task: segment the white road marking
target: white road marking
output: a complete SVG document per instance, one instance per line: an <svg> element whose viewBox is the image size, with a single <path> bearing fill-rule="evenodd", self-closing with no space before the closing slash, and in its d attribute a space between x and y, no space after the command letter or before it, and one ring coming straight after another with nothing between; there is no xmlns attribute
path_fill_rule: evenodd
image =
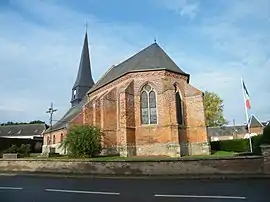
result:
<svg viewBox="0 0 270 202"><path fill-rule="evenodd" d="M156 194L153 196L160 197L169 197L174 198L172 197L177 198L202 198L217 199L233 199L244 200L248 199L246 197L238 196L211 196L195 195L166 195Z"/></svg>
<svg viewBox="0 0 270 202"><path fill-rule="evenodd" d="M0 190L21 190L24 188L16 187L0 187Z"/></svg>
<svg viewBox="0 0 270 202"><path fill-rule="evenodd" d="M69 193L73 193L88 194L93 194L108 195L120 195L120 193L112 192L102 192L86 191L72 190L68 190L52 189L45 189L45 191L52 192L58 192Z"/></svg>

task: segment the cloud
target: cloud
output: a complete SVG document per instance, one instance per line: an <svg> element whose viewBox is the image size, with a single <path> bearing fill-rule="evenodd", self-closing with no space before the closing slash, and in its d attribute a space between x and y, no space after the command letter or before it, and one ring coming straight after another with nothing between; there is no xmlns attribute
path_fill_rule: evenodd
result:
<svg viewBox="0 0 270 202"><path fill-rule="evenodd" d="M144 33L144 29L138 25L121 25L99 22L94 16L78 13L73 10L58 6L47 1L15 1L10 1L12 9L0 13L0 26L5 28L0 32L0 52L1 84L0 88L1 98L0 102L1 110L1 114L0 121L6 121L9 119L13 121L28 121L39 118L47 121L48 117L45 112L52 101L58 110L55 116L56 120L60 118L70 105L69 103L72 85L75 80L79 62L85 30L84 25L86 18L89 26L88 34L90 46L92 67L94 79L98 80L103 73L113 64L118 63L138 50L138 49L144 41L143 39L135 43L130 43L135 37L133 30L139 31L138 37ZM31 19L26 17L31 15Z"/></svg>
<svg viewBox="0 0 270 202"><path fill-rule="evenodd" d="M157 3L159 5L173 11L174 12L181 15L181 16L190 18L192 19L196 17L198 11L199 5L199 3L197 2L194 3L194 1L186 0L158 0Z"/></svg>
<svg viewBox="0 0 270 202"><path fill-rule="evenodd" d="M265 0L257 1L237 1L233 3L226 1L214 1L210 5L205 1L187 0L163 1L150 1L152 6L146 9L152 9L150 13L155 13L156 6L165 11L168 22L165 26L155 24L155 28L151 27L150 21L148 21L149 26L145 26L141 16L148 16L144 12L132 17L139 20L128 21L104 20L103 16L93 15L90 8L88 12L81 12L79 7L73 8L63 1L56 0L46 1L24 0L10 0L9 7L0 11L0 22L1 26L0 39L0 60L1 80L0 91L1 95L0 104L0 121L30 121L36 119L48 120L48 116L45 112L52 101L58 110L54 119L59 119L66 111L70 105L71 88L75 79L79 63L85 29L84 24L87 19L93 76L96 82L112 65L122 61L148 45L153 41L153 36L157 36L158 42L183 70L191 74L191 83L199 89L213 91L219 94L224 101L226 118L230 121L235 118L237 123L244 123L245 115L240 81L240 77L243 76L251 97L252 111L260 120L268 120L270 116L270 106L265 99L270 96L268 73L270 64L269 29L269 1ZM159 16L155 16L155 22L160 20ZM120 13L115 10L115 15ZM126 16L121 16L122 20Z"/></svg>
<svg viewBox="0 0 270 202"><path fill-rule="evenodd" d="M199 88L216 92L221 96L224 101L226 118L230 121L235 118L238 123L245 120L243 100L240 81L240 77L243 76L246 84L251 95L252 108L251 112L262 120L270 120L270 105L264 98L270 95L270 82L268 78L270 49L268 45L270 42L269 32L270 22L269 14L270 2L265 0L255 1L244 0L246 1L238 1L231 3L224 1L219 1L219 4L213 4L210 13L209 9L205 9L206 5L201 1L197 1L200 11L197 16L200 20L196 23L188 23L184 31L190 36L181 40L188 40L188 42L180 44L183 50L179 51L179 43L171 43L170 47L178 63L182 64L190 70L191 76L191 81ZM177 33L183 32L182 25ZM183 22L180 14L179 23ZM191 44L192 51L188 50ZM194 45L195 39L198 45ZM187 50L185 54L184 46Z"/></svg>

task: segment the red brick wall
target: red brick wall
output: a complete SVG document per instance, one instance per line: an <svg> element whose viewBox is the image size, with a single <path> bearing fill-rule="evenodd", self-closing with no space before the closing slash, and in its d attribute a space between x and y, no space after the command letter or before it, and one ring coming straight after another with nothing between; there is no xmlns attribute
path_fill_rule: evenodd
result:
<svg viewBox="0 0 270 202"><path fill-rule="evenodd" d="M263 127L253 127L251 128L250 129L251 133L253 133L262 134L263 132Z"/></svg>
<svg viewBox="0 0 270 202"><path fill-rule="evenodd" d="M130 73L91 94L89 98L89 103L85 105L84 115L86 124L90 124L93 116L93 125L101 126L104 130L105 135L109 139L117 139L117 146L126 145L133 145L138 148L144 145L163 144L170 143L179 144L179 140L189 144L207 142L207 131L205 125L205 119L203 103L203 97L202 92L187 83L187 77L164 71L154 71L150 72ZM140 98L140 91L145 84L151 85L156 92L157 104L157 119L158 123L154 125L141 125ZM184 125L178 128L176 112L175 85L179 89L183 103L183 107ZM98 97L95 101L95 107L93 107L93 97ZM107 135L106 134L106 129L110 129ZM116 133L113 132L117 127L118 129ZM107 98L113 96L113 100Z"/></svg>

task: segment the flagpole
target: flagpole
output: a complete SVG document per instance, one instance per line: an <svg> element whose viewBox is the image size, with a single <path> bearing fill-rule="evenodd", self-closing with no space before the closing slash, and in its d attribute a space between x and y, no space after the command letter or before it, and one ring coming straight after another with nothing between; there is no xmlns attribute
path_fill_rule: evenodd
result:
<svg viewBox="0 0 270 202"><path fill-rule="evenodd" d="M249 121L248 109L247 109L245 96L243 84L243 79L241 76L241 82L243 97L245 109L246 118L247 126L248 130L249 138L250 151L252 154L253 150L252 145L251 134L250 130Z"/></svg>

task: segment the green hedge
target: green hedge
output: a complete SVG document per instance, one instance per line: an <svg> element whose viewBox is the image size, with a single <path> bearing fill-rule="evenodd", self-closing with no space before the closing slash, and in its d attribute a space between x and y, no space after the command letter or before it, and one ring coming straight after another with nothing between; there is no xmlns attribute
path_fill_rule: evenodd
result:
<svg viewBox="0 0 270 202"><path fill-rule="evenodd" d="M218 141L211 142L211 150L214 151L225 151L242 152L248 152L249 150L249 143L247 139L236 139L232 140L228 140Z"/></svg>
<svg viewBox="0 0 270 202"><path fill-rule="evenodd" d="M249 139L232 139L234 140L229 140L217 141L211 142L211 150L214 151L223 151L242 152L250 152ZM262 143L262 135L260 135L252 137L252 140L253 152L257 154L260 154L260 149L259 145L263 144Z"/></svg>
<svg viewBox="0 0 270 202"><path fill-rule="evenodd" d="M222 151L241 152L249 152L250 150L249 143L249 139L236 139L232 140L228 140L218 141L211 142L211 150L214 151ZM262 135L260 135L252 137L252 141L253 153L256 154L261 154L261 150L260 145L265 144L270 144L270 123L269 125L265 127Z"/></svg>

